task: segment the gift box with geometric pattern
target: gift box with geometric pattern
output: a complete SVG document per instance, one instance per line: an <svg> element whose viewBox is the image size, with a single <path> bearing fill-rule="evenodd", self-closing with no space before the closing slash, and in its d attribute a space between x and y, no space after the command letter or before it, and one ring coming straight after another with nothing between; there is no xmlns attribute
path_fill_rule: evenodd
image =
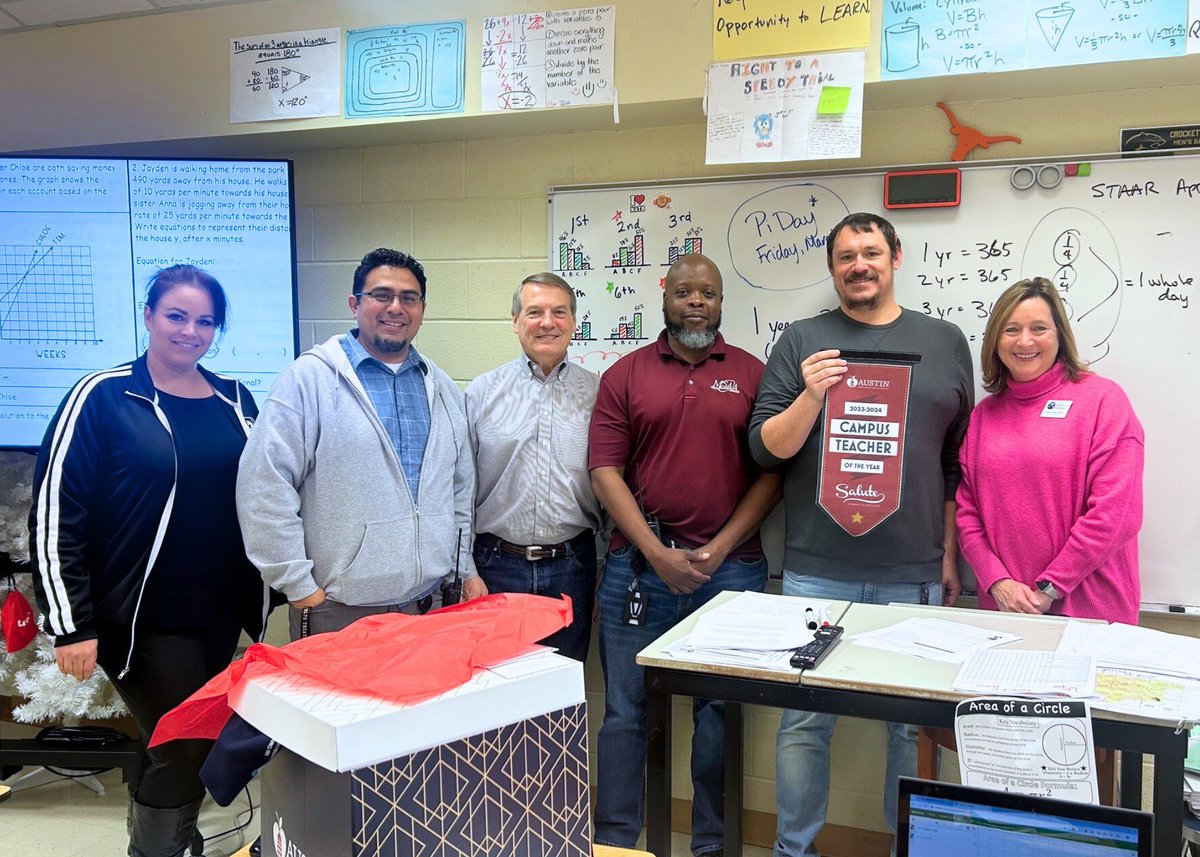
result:
<svg viewBox="0 0 1200 857"><path fill-rule="evenodd" d="M462 857L480 855L491 857L588 857L591 853L587 727L581 664L548 652L498 665L451 692L417 705L400 705L346 696L289 678L250 682L235 707L241 716L286 747L262 772L263 854L278 857Z"/></svg>

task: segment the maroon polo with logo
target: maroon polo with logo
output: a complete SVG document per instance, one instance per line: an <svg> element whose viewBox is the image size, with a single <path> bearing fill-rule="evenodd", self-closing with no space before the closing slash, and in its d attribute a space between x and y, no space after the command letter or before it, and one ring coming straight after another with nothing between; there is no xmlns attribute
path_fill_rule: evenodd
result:
<svg viewBox="0 0 1200 857"><path fill-rule="evenodd" d="M726 343L720 333L706 358L693 365L675 355L669 346L665 329L655 342L624 356L602 376L589 435L589 469L607 466L624 467L624 480L645 514L657 515L668 534L693 546L705 545L723 526L760 472L751 459L748 444L749 421L764 364L750 353ZM728 556L735 558L758 558L763 553L757 532ZM613 534L610 549L618 549L629 542L618 529Z"/></svg>

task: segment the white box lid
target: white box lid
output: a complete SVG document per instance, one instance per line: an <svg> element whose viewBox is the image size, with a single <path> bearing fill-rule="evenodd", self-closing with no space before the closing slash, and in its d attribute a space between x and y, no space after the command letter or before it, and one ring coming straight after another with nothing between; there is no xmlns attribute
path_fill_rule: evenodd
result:
<svg viewBox="0 0 1200 857"><path fill-rule="evenodd" d="M413 753L584 702L583 664L544 649L485 669L463 685L418 704L404 704L340 692L296 675L251 678L231 706L247 722L299 755L331 771L346 772Z"/></svg>

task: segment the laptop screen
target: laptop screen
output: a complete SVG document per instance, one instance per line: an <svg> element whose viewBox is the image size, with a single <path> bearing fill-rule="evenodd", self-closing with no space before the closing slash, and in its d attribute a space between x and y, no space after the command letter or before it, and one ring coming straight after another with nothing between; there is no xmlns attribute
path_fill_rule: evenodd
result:
<svg viewBox="0 0 1200 857"><path fill-rule="evenodd" d="M1153 818L1149 813L901 777L896 857L944 857L950 855L989 857L1152 857Z"/></svg>

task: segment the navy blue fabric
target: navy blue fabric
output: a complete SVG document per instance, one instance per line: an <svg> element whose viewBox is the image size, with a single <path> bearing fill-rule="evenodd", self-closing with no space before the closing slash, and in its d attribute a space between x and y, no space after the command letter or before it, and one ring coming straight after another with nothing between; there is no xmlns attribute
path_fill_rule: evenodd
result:
<svg viewBox="0 0 1200 857"><path fill-rule="evenodd" d="M201 779L215 801L222 806L229 806L241 791L267 762L278 752L280 745L240 717L237 713L233 713L223 728L200 771Z"/></svg>

